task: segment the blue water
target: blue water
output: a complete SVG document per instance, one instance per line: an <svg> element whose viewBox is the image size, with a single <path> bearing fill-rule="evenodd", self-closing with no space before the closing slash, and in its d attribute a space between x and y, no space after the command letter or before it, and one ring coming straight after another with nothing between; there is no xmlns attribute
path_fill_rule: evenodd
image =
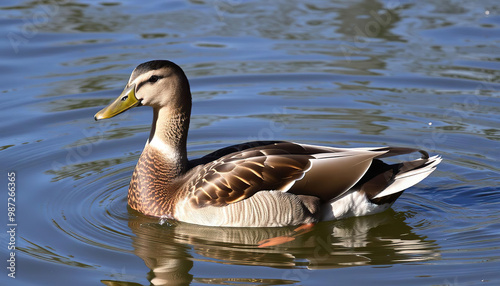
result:
<svg viewBox="0 0 500 286"><path fill-rule="evenodd" d="M1 260L8 260L8 172L16 173L16 279L10 278L4 261L0 285L183 285L187 284L262 285L363 285L498 285L500 281L500 167L499 162L500 120L500 12L497 1L272 1L217 0L207 1L131 2L63 1L0 3L0 166L1 214L5 217L0 235ZM292 228L212 228L146 218L127 209L126 194L130 177L148 135L152 116L150 108L137 108L110 120L95 122L92 115L119 95L135 66L150 59L170 59L182 67L190 80L193 96L193 111L187 152L193 159L221 147L245 141L278 139L306 143L348 147L393 145L422 148L445 159L430 177L404 193L391 209L379 215L318 224L312 231L290 243L267 249L256 248L258 240L291 233Z"/></svg>

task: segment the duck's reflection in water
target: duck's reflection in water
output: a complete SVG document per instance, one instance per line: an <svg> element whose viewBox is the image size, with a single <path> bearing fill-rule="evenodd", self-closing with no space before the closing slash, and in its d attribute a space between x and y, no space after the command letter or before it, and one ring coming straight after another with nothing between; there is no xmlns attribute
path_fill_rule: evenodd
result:
<svg viewBox="0 0 500 286"><path fill-rule="evenodd" d="M288 284L300 281L301 269L316 269L333 268L363 265L387 265L404 262L429 260L441 257L437 245L433 242L414 233L411 227L406 224L404 216L391 210L380 214L331 222L324 222L314 226L313 230L297 237L293 241L267 248L258 248L259 242L268 238L293 234L293 227L277 228L242 228L208 227L171 221L160 224L158 219L152 219L135 213L131 214L129 225L136 237L132 239L135 254L142 258L150 271L148 278L153 285L181 285L196 281L204 283L249 283L253 285ZM208 267L212 263L265 266L291 269L280 279L258 279L250 274L244 278L195 277L189 272L196 263L206 263L202 267ZM102 281L107 284L113 281Z"/></svg>

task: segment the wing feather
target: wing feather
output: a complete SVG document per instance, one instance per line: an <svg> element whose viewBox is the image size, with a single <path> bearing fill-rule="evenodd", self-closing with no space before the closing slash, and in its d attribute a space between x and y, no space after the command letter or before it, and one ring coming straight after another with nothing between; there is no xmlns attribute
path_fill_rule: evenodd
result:
<svg viewBox="0 0 500 286"><path fill-rule="evenodd" d="M310 161L313 157L306 154L290 154L289 150L278 148L279 149L269 148L262 150L257 148L243 151L236 153L227 155L205 165L198 169L198 179L194 180L189 180L193 183L190 187L192 194L191 203L197 207L201 207L209 205L216 206L222 206L236 202L247 198L259 191L265 191L282 189L286 186L291 186L294 180L302 178L305 171L310 168Z"/></svg>

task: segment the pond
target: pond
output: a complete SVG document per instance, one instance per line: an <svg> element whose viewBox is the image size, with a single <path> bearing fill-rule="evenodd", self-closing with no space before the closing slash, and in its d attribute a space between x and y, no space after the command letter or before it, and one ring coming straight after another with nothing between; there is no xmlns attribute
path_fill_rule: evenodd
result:
<svg viewBox="0 0 500 286"><path fill-rule="evenodd" d="M500 155L500 18L498 1L385 1L367 0L345 1L280 1L208 0L151 2L77 0L73 1L24 1L0 4L0 70L0 115L1 213L4 223L1 234L2 285L288 285L500 285ZM182 67L190 80L193 97L193 107L187 154L193 159L228 145L253 140L282 140L339 147L396 146L421 148L444 159L435 172L422 182L408 189L388 211L375 215L316 224L312 231L286 244L258 249L258 240L292 233L293 228L214 228L148 218L128 209L126 197L131 174L148 136L152 117L150 107L137 108L111 119L95 122L93 115L119 95L135 65L154 59L170 59Z"/></svg>

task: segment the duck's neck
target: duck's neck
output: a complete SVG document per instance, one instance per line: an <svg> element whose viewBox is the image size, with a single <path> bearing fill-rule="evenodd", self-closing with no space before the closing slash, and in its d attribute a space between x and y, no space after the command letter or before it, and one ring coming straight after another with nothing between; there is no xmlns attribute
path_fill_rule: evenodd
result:
<svg viewBox="0 0 500 286"><path fill-rule="evenodd" d="M173 211L173 206L178 197L175 179L187 171L188 162L186 148L187 135L189 126L189 112L183 112L179 110L155 109L150 136L146 145L139 159L133 174L129 189L128 198L128 202L131 207L136 210L147 215L172 217Z"/></svg>
<svg viewBox="0 0 500 286"><path fill-rule="evenodd" d="M172 168L174 175L179 175L185 172L188 163L186 147L188 130L189 128L190 114L181 110L155 109L154 112L153 121L149 138L147 144L161 152Z"/></svg>

